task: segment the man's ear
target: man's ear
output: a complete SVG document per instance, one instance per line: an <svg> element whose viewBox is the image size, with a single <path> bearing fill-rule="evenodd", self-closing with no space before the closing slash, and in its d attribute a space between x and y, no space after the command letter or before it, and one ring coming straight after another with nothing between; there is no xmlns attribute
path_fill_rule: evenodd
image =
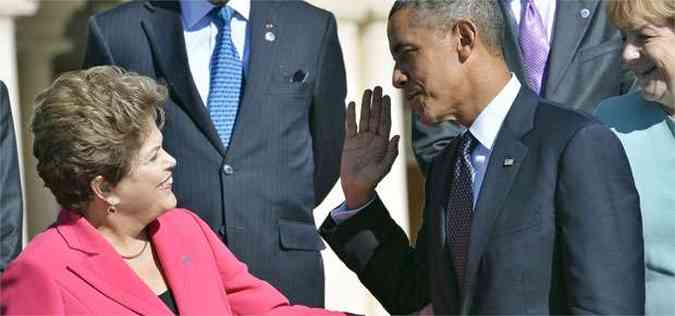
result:
<svg viewBox="0 0 675 316"><path fill-rule="evenodd" d="M476 25L471 21L462 19L457 22L453 28L453 32L457 38L457 49L460 60L462 62L466 61L471 55L478 43L478 29Z"/></svg>
<svg viewBox="0 0 675 316"><path fill-rule="evenodd" d="M102 200L111 205L115 205L119 203L119 199L117 197L113 192L112 185L102 176L98 176L90 181L90 187L96 196L98 198Z"/></svg>

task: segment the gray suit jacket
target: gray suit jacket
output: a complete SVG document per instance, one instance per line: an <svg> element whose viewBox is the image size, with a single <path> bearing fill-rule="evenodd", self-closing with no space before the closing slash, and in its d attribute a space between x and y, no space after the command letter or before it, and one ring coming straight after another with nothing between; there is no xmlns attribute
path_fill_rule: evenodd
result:
<svg viewBox="0 0 675 316"><path fill-rule="evenodd" d="M609 23L607 13L607 2L598 0L558 0L557 4L550 51L547 68L547 75L543 82L542 97L575 109L591 113L600 101L608 97L624 94L630 90L634 80L632 75L622 67L621 56L623 44L623 37L619 30ZM452 138L462 131L459 127L446 122L436 126L427 126L421 123L414 113L412 123L413 147L418 163L425 173L432 158L442 151ZM505 23L505 30L503 48L504 57L509 67L522 82L526 82L526 73L521 61L521 53L518 41L518 29L507 1L499 0ZM589 15L582 14L586 9Z"/></svg>
<svg viewBox="0 0 675 316"><path fill-rule="evenodd" d="M23 212L22 195L16 141L15 137L13 120L6 86L0 80L0 272L4 270L7 264L18 255L22 248L22 216Z"/></svg>
<svg viewBox="0 0 675 316"><path fill-rule="evenodd" d="M575 314L644 315L645 289L642 227L639 199L622 144L608 128L584 115L558 106L540 98L523 87L511 108L496 138L473 215L469 250L465 270L465 284L458 284L453 266L453 254L448 244L448 203L452 180L450 176L455 159L456 137L432 162L425 189L424 220L415 246L411 247L405 234L389 216L383 203L378 199L339 226L329 217L321 228L322 236L391 314L409 314L432 302L435 315L570 315ZM513 165L504 164L505 159L513 159Z"/></svg>
<svg viewBox="0 0 675 316"><path fill-rule="evenodd" d="M165 106L167 122L163 131L165 148L179 161L174 173L174 190L178 199L178 206L193 210L219 234L238 258L245 262L253 274L278 288L294 303L322 307L324 300L324 284L322 260L319 251L325 247L316 230L312 210L323 200L338 178L344 128L345 72L333 14L299 1L251 1L251 16L248 24L250 57L238 117L229 148L225 149L218 136L194 84L189 68L180 15L180 4L176 1L140 1L128 3L92 18L84 67L102 64L114 64L167 83L170 91L170 101ZM268 24L272 24L277 40L271 42L265 39ZM302 83L290 79L299 69L308 74Z"/></svg>

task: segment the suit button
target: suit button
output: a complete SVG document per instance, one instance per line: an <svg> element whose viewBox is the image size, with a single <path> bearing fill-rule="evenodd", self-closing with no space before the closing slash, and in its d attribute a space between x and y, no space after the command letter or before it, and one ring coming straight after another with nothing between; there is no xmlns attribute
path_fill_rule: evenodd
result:
<svg viewBox="0 0 675 316"><path fill-rule="evenodd" d="M225 164L223 167L223 170L226 175L232 175L234 173L234 169L229 164Z"/></svg>

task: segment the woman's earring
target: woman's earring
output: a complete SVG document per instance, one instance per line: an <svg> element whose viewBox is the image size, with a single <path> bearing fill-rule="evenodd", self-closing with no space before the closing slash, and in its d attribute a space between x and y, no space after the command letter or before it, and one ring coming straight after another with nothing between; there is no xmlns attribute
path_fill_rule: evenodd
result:
<svg viewBox="0 0 675 316"><path fill-rule="evenodd" d="M117 209L116 211L115 205L110 204L108 207L107 212L108 214L112 214L116 213Z"/></svg>

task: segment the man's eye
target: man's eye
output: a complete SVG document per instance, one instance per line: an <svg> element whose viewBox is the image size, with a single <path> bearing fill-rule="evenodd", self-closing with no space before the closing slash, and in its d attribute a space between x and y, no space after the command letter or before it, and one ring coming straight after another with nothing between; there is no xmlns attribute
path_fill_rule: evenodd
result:
<svg viewBox="0 0 675 316"><path fill-rule="evenodd" d="M409 60L414 54L414 50L410 49L408 50L406 50L401 53L401 58L404 60Z"/></svg>
<svg viewBox="0 0 675 316"><path fill-rule="evenodd" d="M647 34L639 33L638 32L637 36L636 36L638 41L643 42L644 42L652 38L652 36Z"/></svg>

